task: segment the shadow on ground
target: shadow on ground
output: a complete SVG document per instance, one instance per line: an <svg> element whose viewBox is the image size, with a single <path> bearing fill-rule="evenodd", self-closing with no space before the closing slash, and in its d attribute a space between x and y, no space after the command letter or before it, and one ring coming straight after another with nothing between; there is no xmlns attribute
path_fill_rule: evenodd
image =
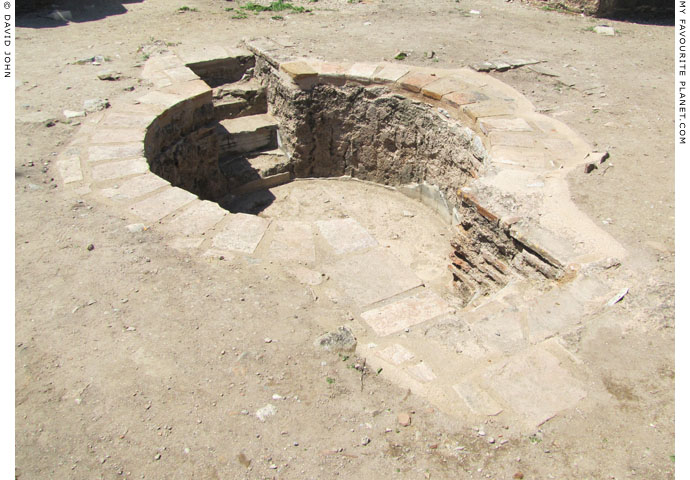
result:
<svg viewBox="0 0 690 480"><path fill-rule="evenodd" d="M144 0L64 0L54 3L49 0L29 0L21 5L17 5L17 16L16 23L18 27L31 28L52 28L64 26L71 22L80 23L98 20L114 15L126 14L127 9L123 4L140 3Z"/></svg>
<svg viewBox="0 0 690 480"><path fill-rule="evenodd" d="M673 14L648 12L635 12L633 13L629 13L600 17L600 20L604 21L607 19L631 23L635 23L644 25L667 26L675 26L675 18Z"/></svg>
<svg viewBox="0 0 690 480"><path fill-rule="evenodd" d="M276 199L273 193L269 190L261 190L232 198L224 199L226 200L219 202L219 205L232 213L242 213L254 215L258 215L271 205Z"/></svg>

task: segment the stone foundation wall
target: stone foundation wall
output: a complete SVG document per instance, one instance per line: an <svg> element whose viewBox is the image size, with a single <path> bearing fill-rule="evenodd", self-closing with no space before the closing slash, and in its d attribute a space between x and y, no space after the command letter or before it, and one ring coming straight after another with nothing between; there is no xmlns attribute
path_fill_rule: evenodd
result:
<svg viewBox="0 0 690 480"><path fill-rule="evenodd" d="M457 204L456 190L476 176L483 167L481 153L476 156L472 153L472 131L445 117L433 107L398 94L380 86L365 87L352 84L340 86L321 84L307 90L296 88L281 79L266 63L257 66L263 82L267 83L269 111L279 121L282 146L291 156L291 173L296 177L330 177L346 175L361 179L394 186L425 182L438 187L448 201L450 209Z"/></svg>

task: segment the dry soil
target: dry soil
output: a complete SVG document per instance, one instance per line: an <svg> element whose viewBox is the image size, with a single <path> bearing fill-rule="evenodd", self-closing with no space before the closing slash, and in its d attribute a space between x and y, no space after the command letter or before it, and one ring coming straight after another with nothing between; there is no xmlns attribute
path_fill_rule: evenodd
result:
<svg viewBox="0 0 690 480"><path fill-rule="evenodd" d="M604 21L500 0L294 1L311 13L268 12L235 19L243 2L215 0L147 0L138 2L64 2L74 20L67 24L31 14L17 19L16 143L15 162L16 239L15 402L16 477L24 479L147 478L383 478L674 479L674 268L673 27L665 25ZM60 188L52 161L79 127L64 120L63 110L81 110L84 100L141 94L152 87L139 79L144 56L176 45L237 44L244 36L276 36L296 44L301 52L331 60L379 61L407 51L406 63L450 68L504 56L540 59L556 76L547 76L524 68L492 74L524 93L541 111L560 119L611 156L605 167L588 174L578 169L570 178L570 192L579 207L628 248L629 256L610 274L630 288L625 300L583 325L568 343L610 394L609 400L584 412L574 409L545 423L539 430L515 439L500 421L468 426L436 411L423 401L363 368L364 360L319 352L311 345L325 319L335 326L349 321L347 311L319 298L269 265L191 257L163 246L163 234L155 228L134 234L124 229L129 220ZM272 402L277 413L262 423L253 413ZM99 81L97 74L105 68L122 73L118 81ZM616 36L599 36L591 27L604 23L614 26ZM402 412L411 413L412 425L403 428L396 417ZM101 66L77 62L98 55L105 57Z"/></svg>

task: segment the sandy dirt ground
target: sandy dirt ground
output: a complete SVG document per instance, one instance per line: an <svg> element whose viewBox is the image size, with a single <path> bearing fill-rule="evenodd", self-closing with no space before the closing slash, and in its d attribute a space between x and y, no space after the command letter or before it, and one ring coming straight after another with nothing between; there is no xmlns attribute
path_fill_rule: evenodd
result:
<svg viewBox="0 0 690 480"><path fill-rule="evenodd" d="M146 0L142 2L64 2L74 19L67 24L30 14L17 20L16 144L15 161L16 240L15 399L16 479L148 478L323 478L674 479L674 257L673 26L605 21L500 0L420 1L295 1L311 13L263 13L235 19L243 2L216 0ZM555 417L529 435L514 436L499 420L471 426L438 412L424 401L360 366L364 360L323 353L311 345L325 323L335 326L348 322L348 310L313 298L306 289L267 264L254 264L241 258L224 262L192 257L163 246L165 234L154 228L138 233L127 232L128 219L59 187L53 161L79 127L65 120L63 110L82 110L84 100L138 95L152 88L139 77L145 55L176 46L237 45L243 37L262 35L288 39L306 54L330 60L388 61L400 51L408 52L407 63L451 68L504 56L537 58L557 76L548 76L523 68L493 75L524 93L540 111L558 118L612 156L605 167L588 174L579 169L570 177L570 192L579 207L627 248L629 255L611 275L630 289L623 302L584 323L568 342L609 395L607 401ZM263 423L253 413L272 402L277 413ZM590 28L603 22L615 27L616 36L599 35ZM119 81L100 81L97 73L106 68L121 73ZM412 424L404 428L396 419L400 412L411 413ZM102 66L77 61L103 55ZM510 441L488 443L487 436Z"/></svg>

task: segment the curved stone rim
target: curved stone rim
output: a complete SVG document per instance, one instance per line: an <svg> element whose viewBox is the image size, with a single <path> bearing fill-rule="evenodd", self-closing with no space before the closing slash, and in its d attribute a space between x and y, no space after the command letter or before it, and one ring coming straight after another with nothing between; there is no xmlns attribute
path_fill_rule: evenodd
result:
<svg viewBox="0 0 690 480"><path fill-rule="evenodd" d="M558 266L592 262L613 256L621 258L626 255L623 247L582 213L570 199L565 176L574 168L586 162L593 152L587 143L562 122L536 112L530 101L511 87L488 75L465 68L449 70L390 63L337 63L298 57L282 46L267 38L244 41L251 53L268 61L299 88L309 88L317 83L383 85L398 93L438 108L439 112L469 127L475 134L474 148L487 167L487 174L461 189L457 194L490 221L509 227L514 238ZM216 46L199 51L173 53L152 57L145 63L141 77L154 85L154 90L140 96L134 106L115 100L111 109L88 116L72 143L59 155L57 166L64 185L93 193L105 204L124 205L136 220L165 225L178 235L173 245L198 249L209 237L206 233L218 225L228 213L219 207L167 182L151 173L144 155L145 135L154 123L173 109L187 108L196 102L210 101L212 89L186 65L249 53L241 49ZM182 218L195 219L195 225L184 225Z"/></svg>

